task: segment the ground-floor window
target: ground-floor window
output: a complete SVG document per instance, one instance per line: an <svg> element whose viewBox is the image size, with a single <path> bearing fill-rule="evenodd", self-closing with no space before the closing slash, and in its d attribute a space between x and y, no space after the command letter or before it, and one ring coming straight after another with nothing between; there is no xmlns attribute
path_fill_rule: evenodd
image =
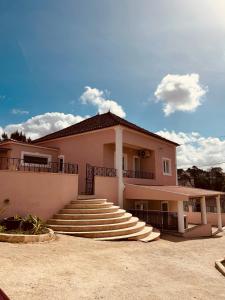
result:
<svg viewBox="0 0 225 300"><path fill-rule="evenodd" d="M190 204L192 208L192 212L201 212L201 207L200 200L198 199L192 199L189 201L189 205Z"/></svg>

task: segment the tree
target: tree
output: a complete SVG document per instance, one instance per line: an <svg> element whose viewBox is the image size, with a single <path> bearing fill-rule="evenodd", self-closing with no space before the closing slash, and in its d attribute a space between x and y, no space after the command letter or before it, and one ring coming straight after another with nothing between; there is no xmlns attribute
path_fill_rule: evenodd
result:
<svg viewBox="0 0 225 300"><path fill-rule="evenodd" d="M4 132L2 135L2 139L3 141L8 139L8 135Z"/></svg>
<svg viewBox="0 0 225 300"><path fill-rule="evenodd" d="M220 191L225 191L225 175L222 169L222 168L215 167L208 170L202 170L195 166L191 167L193 168L188 168L186 171L182 169L178 169L178 181L180 185L188 186L186 185L192 186L198 188L208 189Z"/></svg>

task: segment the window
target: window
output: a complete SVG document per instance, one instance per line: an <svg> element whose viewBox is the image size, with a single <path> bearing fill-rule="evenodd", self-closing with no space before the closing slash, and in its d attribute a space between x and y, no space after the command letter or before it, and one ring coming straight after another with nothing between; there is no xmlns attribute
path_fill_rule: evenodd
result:
<svg viewBox="0 0 225 300"><path fill-rule="evenodd" d="M169 159L163 159L163 174L166 175L171 175L171 160Z"/></svg>
<svg viewBox="0 0 225 300"><path fill-rule="evenodd" d="M190 202L189 203L192 207L192 212L201 212L201 207L200 200L198 199L192 199L188 201Z"/></svg>
<svg viewBox="0 0 225 300"><path fill-rule="evenodd" d="M33 164L38 164L47 165L48 163L48 158L46 157L41 157L28 155L24 155L24 163Z"/></svg>
<svg viewBox="0 0 225 300"><path fill-rule="evenodd" d="M27 165L31 166L31 165L35 166L35 165L39 166L40 165L44 165L48 167L50 162L51 162L51 155L50 155L39 153L26 152L22 151L21 153L21 157L22 161L21 160L21 165Z"/></svg>

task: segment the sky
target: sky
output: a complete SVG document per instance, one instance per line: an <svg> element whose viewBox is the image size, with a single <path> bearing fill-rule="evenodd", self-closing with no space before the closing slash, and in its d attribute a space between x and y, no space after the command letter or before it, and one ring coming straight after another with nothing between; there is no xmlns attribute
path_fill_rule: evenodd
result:
<svg viewBox="0 0 225 300"><path fill-rule="evenodd" d="M178 150L178 165L185 168L194 165L204 168L217 165L225 168L225 164L218 164L225 160L225 0L190 0L186 1L174 0L78 0L51 0L22 0L18 1L0 0L0 133L21 130L33 139L73 124L97 113L103 113L109 110L116 114L149 130L160 134L181 144Z"/></svg>

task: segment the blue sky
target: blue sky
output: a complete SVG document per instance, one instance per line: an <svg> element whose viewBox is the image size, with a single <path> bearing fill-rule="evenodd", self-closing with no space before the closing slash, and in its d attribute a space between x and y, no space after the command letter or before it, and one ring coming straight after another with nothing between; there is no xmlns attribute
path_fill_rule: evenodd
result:
<svg viewBox="0 0 225 300"><path fill-rule="evenodd" d="M99 106L88 101L81 101L80 97L85 91L86 86L105 92L103 98L112 100L119 104L126 113L127 119L155 132L165 130L168 137L171 132L190 134L196 131L203 138L225 136L224 116L225 106L225 2L221 0L191 0L187 1L173 0L138 0L114 0L46 1L22 0L18 1L0 0L0 127L4 128L11 124L21 124L32 117L47 113L56 112L84 117L83 116L96 114ZM167 116L163 110L164 99L156 101L155 93L161 81L169 74L184 76L193 73L198 75L198 85L204 92L194 110L176 110Z"/></svg>

